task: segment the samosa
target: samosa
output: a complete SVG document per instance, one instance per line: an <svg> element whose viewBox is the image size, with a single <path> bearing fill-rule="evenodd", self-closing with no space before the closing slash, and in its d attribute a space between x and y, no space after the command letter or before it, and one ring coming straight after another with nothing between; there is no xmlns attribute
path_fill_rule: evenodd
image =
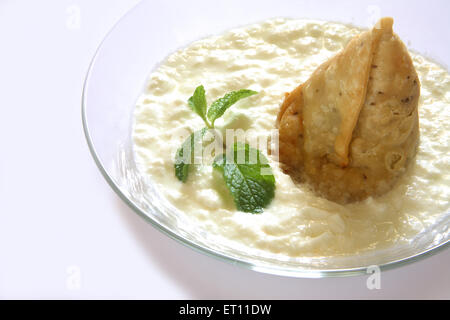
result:
<svg viewBox="0 0 450 320"><path fill-rule="evenodd" d="M280 161L286 171L297 181L308 184L320 195L330 200L340 203L347 203L362 200L370 196L376 197L388 192L405 172L410 162L414 159L419 139L418 103L420 95L420 83L411 58L405 45L393 31L393 18L382 18L373 29L354 37L342 51L320 66L307 81L299 86L285 97L277 119L277 126L279 130L279 143Z"/></svg>

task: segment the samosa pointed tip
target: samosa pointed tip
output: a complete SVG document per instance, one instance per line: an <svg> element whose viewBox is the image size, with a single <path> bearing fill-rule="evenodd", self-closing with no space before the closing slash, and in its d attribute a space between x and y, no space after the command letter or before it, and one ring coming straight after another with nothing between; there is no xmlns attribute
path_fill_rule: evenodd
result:
<svg viewBox="0 0 450 320"><path fill-rule="evenodd" d="M393 28L394 20L392 17L386 17L382 18L375 24L374 29L387 31L392 32L393 32Z"/></svg>

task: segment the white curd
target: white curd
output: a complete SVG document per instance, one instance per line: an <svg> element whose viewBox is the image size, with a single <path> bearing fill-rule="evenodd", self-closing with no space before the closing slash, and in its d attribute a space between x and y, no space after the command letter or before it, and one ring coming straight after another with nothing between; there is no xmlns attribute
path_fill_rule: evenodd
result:
<svg viewBox="0 0 450 320"><path fill-rule="evenodd" d="M238 212L221 176L213 172L212 166L202 165L192 170L187 183L183 184L176 179L174 172L174 154L184 140L176 138L179 129L198 130L204 126L202 120L187 107L187 100L198 85L204 84L209 104L231 90L250 89L260 92L256 96L243 100L227 111L222 120L217 121L217 127L251 129L263 136L269 134L274 127L277 114L285 94L307 79L316 68L343 48L361 30L343 24L313 21L279 19L232 30L224 34L198 41L172 54L150 75L147 86L136 106L133 130L134 149L140 170L154 182L167 200L184 214L193 225L209 233L253 250L261 250L290 257L353 254L375 248L382 248L398 242L406 242L450 210L450 148L450 76L445 69L421 56L411 52L422 86L421 100L419 104L421 141L415 163L392 191L381 197L347 205L340 205L316 196L304 186L296 186L289 176L283 173L276 162L268 156L276 179L276 193L272 204L260 215Z"/></svg>

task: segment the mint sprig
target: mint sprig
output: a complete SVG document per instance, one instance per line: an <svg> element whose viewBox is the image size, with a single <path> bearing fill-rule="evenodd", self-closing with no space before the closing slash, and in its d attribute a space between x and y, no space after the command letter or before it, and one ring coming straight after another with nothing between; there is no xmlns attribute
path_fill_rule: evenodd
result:
<svg viewBox="0 0 450 320"><path fill-rule="evenodd" d="M275 189L275 179L267 160L259 150L251 148L248 144L235 143L232 149L225 154L218 156L214 161L213 168L221 172L228 188L233 196L237 208L241 211L255 214L262 213L264 208L268 206L274 197Z"/></svg>
<svg viewBox="0 0 450 320"><path fill-rule="evenodd" d="M262 212L268 205L274 197L275 185L275 179L267 160L259 150L251 148L248 144L235 143L228 153L216 157L213 164L213 168L221 172L226 184L235 200L236 207L241 211L257 214ZM201 117L207 128L195 132L188 137L183 144L177 151L175 157L175 175L183 184L187 181L189 174L189 170L194 161L195 148L202 145L201 143L208 129L214 129L216 120L223 116L230 107L242 99L255 95L257 92L251 90L245 89L228 93L223 97L213 102L209 108L207 106L205 88L201 85L195 89L194 93L188 100L188 104L192 111Z"/></svg>

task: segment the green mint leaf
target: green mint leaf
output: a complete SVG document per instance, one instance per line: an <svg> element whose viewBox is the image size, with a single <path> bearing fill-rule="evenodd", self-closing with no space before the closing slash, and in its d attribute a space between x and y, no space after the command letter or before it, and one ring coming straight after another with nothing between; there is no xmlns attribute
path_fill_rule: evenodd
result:
<svg viewBox="0 0 450 320"><path fill-rule="evenodd" d="M214 125L214 122L224 114L227 109L240 100L254 95L259 93L251 90L243 89L242 90L230 92L223 97L215 101L210 107L208 111L207 116L212 125Z"/></svg>
<svg viewBox="0 0 450 320"><path fill-rule="evenodd" d="M224 178L225 182L233 197L237 208L241 211L256 214L262 213L264 208L268 206L274 197L275 191L275 179L273 175L268 161L260 151L251 147L247 144L235 143L232 149L225 154L216 157L213 164L213 168L221 172Z"/></svg>
<svg viewBox="0 0 450 320"><path fill-rule="evenodd" d="M187 181L190 166L192 165L194 161L195 149L198 145L201 140L208 129L206 128L195 132L190 135L176 152L174 169L175 167L175 174L178 179L179 180L184 183Z"/></svg>
<svg viewBox="0 0 450 320"><path fill-rule="evenodd" d="M206 100L205 91L204 87L201 85L195 89L193 96L189 97L188 104L193 111L197 114L206 122L207 101Z"/></svg>

